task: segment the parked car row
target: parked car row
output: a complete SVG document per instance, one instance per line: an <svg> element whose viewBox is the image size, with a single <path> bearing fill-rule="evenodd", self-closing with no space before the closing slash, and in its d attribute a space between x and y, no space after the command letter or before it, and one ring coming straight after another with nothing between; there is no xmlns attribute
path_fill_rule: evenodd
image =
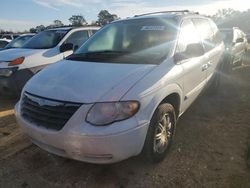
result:
<svg viewBox="0 0 250 188"><path fill-rule="evenodd" d="M18 37L14 39L10 42L9 42L5 45L1 47L0 46L0 51L13 48L19 48L23 47L23 46L25 43L26 42L34 36L36 34L23 34Z"/></svg>
<svg viewBox="0 0 250 188"><path fill-rule="evenodd" d="M5 49L8 44L14 40L17 45L18 41L22 40L20 38L17 42L16 39L20 37L21 37L23 42L25 39L24 35L34 35L32 34L25 34L19 35L15 34L17 35L11 34L1 34L0 37L0 51ZM14 42L10 45L13 46Z"/></svg>
<svg viewBox="0 0 250 188"><path fill-rule="evenodd" d="M5 39L10 41L20 36L18 35L20 34L1 34L0 39Z"/></svg>
<svg viewBox="0 0 250 188"><path fill-rule="evenodd" d="M31 34L23 34L12 40L9 44L4 47L5 48L0 50L2 50L14 48L19 48L23 47L24 44L36 34L33 33L29 33Z"/></svg>
<svg viewBox="0 0 250 188"><path fill-rule="evenodd" d="M220 30L222 34L223 38L226 48L225 55L225 59L228 63L227 64L229 70L231 70L233 67L242 65L243 61L243 58L248 48L248 42L246 36L246 34L238 28L236 27L232 28L226 28L220 29Z"/></svg>
<svg viewBox="0 0 250 188"><path fill-rule="evenodd" d="M115 21L103 27L96 33L99 27L71 28L63 28L46 30L32 37L22 48L5 50L0 53L0 92L7 94L13 93L17 94L22 90L20 100L15 107L15 113L19 124L27 135L31 138L32 142L45 150L61 156L92 163L114 163L143 153L150 162L159 162L163 160L171 145L176 129L177 120L189 107L204 89L209 89L210 94L214 94L219 87L221 71L225 64L234 64L241 56L240 50L232 50L245 45L244 35L236 27L230 31L226 30L223 36L216 25L210 18L188 11L167 11L140 15L131 18ZM224 56L230 53L234 60L229 62ZM225 44L228 49L227 40L233 48L225 52Z"/></svg>

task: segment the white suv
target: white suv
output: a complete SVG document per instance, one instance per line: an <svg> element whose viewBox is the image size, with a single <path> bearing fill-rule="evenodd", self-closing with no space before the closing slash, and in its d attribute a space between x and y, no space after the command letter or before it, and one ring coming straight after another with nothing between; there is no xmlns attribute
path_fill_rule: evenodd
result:
<svg viewBox="0 0 250 188"><path fill-rule="evenodd" d="M159 162L164 158L171 144L175 130L177 120L188 108L210 81L213 87L218 86L219 75L217 71L221 65L224 46L217 28L213 21L208 18L186 11L182 12L165 12L156 14L152 13L114 22L106 26L99 31L71 56L45 69L33 77L24 87L20 101L15 108L17 120L24 131L36 145L50 152L58 155L92 163L111 163L120 161L143 152L151 162Z"/></svg>
<svg viewBox="0 0 250 188"><path fill-rule="evenodd" d="M58 28L46 30L36 35L26 43L20 48L11 49L0 51L0 95L19 95L25 83L35 74L43 68L48 65L56 62L64 58L73 53L73 50L75 50L79 47L94 33L100 28L96 27L81 27L79 28L65 27L63 28Z"/></svg>

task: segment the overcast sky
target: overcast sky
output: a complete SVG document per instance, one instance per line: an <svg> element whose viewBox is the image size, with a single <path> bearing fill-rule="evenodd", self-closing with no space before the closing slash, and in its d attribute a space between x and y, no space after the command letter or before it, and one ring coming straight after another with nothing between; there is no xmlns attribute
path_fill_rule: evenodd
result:
<svg viewBox="0 0 250 188"><path fill-rule="evenodd" d="M227 8L232 8L243 11L244 10L250 9L250 0L164 0L133 0L135 1L129 0L1 0L0 23L0 29L17 31L21 31L41 24L48 25L52 23L56 19L62 20L64 24L68 24L68 18L75 14L82 14L90 24L92 21L97 19L97 15L99 11L105 9L112 13L116 14L122 18L130 17L136 14L144 13L148 12L165 10L188 9L201 12L200 13L211 15L215 13L218 9Z"/></svg>

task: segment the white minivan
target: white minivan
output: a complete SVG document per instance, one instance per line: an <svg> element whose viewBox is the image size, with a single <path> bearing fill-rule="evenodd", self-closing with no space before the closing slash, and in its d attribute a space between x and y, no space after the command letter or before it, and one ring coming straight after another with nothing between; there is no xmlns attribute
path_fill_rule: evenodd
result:
<svg viewBox="0 0 250 188"><path fill-rule="evenodd" d="M26 82L35 74L43 68L48 65L56 62L66 57L71 54L75 50L81 46L89 37L99 29L98 27L81 27L77 28L69 27L65 27L61 28L56 28L43 31L36 35L26 43L21 48L11 49L0 51L0 94L5 95L17 95L21 93L21 90Z"/></svg>
<svg viewBox="0 0 250 188"><path fill-rule="evenodd" d="M156 162L163 160L171 144L175 131L177 120L193 102L205 87L210 83L210 89L216 89L219 85L220 71L224 46L217 27L211 19L188 11L176 12L171 12L154 13L116 21L109 24L100 30L72 55L67 58L46 68L33 77L24 87L21 98L15 108L17 120L24 131L36 145L50 152L61 156L92 163L114 163L142 153L151 161Z"/></svg>

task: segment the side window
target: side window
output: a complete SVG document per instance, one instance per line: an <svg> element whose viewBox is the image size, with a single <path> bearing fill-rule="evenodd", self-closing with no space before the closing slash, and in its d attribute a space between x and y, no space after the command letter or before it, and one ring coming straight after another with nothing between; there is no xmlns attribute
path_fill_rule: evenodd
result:
<svg viewBox="0 0 250 188"><path fill-rule="evenodd" d="M77 31L73 33L68 37L64 43L72 43L74 47L74 49L76 49L80 47L89 37L88 35L88 31L87 30L85 31Z"/></svg>
<svg viewBox="0 0 250 188"><path fill-rule="evenodd" d="M211 20L209 20L210 25L212 30L214 34L212 40L212 42L216 45L220 45L222 41L223 41L222 36L216 24Z"/></svg>
<svg viewBox="0 0 250 188"><path fill-rule="evenodd" d="M190 44L194 44L201 43L200 38L194 25L192 21L190 20L184 20L181 26L178 42L178 43L176 51L178 53L184 53L186 50L188 45Z"/></svg>
<svg viewBox="0 0 250 188"><path fill-rule="evenodd" d="M207 52L211 50L215 47L215 45L213 41L214 32L213 32L212 28L211 28L208 20L207 19L197 18L198 19L193 19L195 25L197 30L200 35L202 42L205 48L206 53Z"/></svg>

